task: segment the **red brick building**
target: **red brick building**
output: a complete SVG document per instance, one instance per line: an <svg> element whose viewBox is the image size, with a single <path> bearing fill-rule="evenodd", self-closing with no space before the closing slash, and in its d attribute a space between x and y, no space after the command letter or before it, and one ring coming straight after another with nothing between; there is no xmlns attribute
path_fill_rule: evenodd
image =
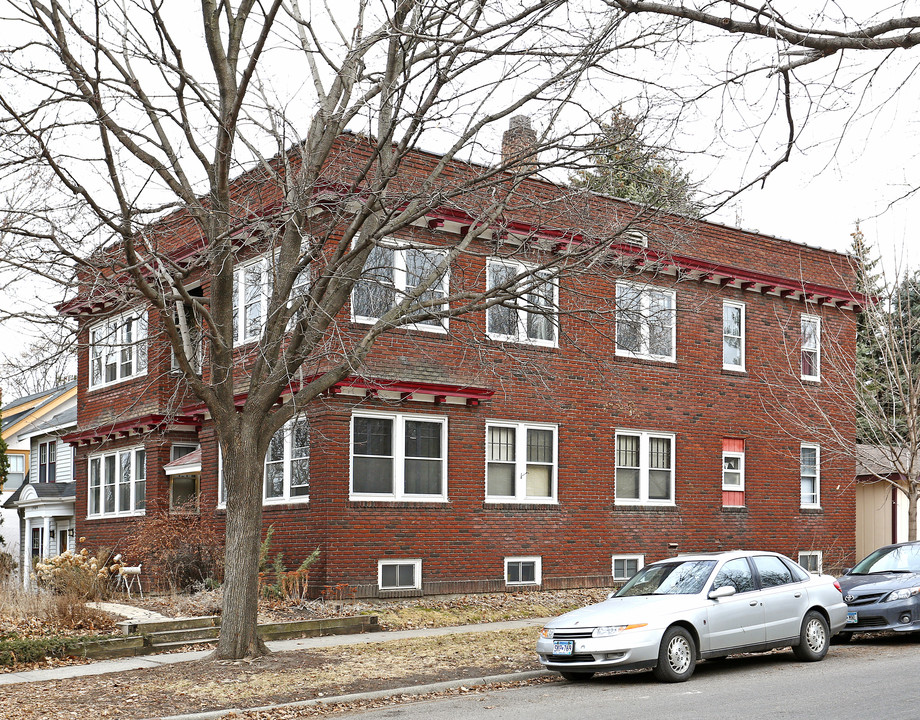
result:
<svg viewBox="0 0 920 720"><path fill-rule="evenodd" d="M840 392L850 383L858 305L850 259L845 255L711 223L670 216L646 216L628 203L592 195L564 213L549 207L571 190L534 178L521 187L529 210L506 215L502 231L485 232L456 263L435 292L452 292L464 282L475 288L527 261L502 252L512 234L538 239L540 253L561 253L597 228L625 218L634 223L597 273L550 277L515 308L498 306L459 319L392 330L380 338L366 367L310 406L274 438L266 463L264 522L291 567L319 546L321 557L310 578L314 587L347 583L363 596L496 590L533 584L547 589L609 584L648 562L684 551L761 548L783 552L811 567L837 567L854 559L853 463L836 451L827 438L854 438L853 420ZM171 350L158 334L158 314L142 304L120 309L85 297L64 310L80 318L79 427L68 439L76 447L76 532L94 546L123 547L148 507L197 498L199 512L222 529L224 520L218 449L209 417L172 369ZM413 264L425 261L425 253L400 246L408 240L436 248L468 227L470 215L455 206L435 210L375 254L392 289L411 282ZM240 345L259 332L256 288L267 272L255 252L237 267ZM353 337L385 307L388 298L367 282L359 284L335 328L344 338ZM191 224L179 213L161 222L157 236L181 257L195 247ZM273 200L267 192L260 200L269 215ZM199 277L201 292L207 293L209 277ZM434 160L419 152L419 164Z"/></svg>

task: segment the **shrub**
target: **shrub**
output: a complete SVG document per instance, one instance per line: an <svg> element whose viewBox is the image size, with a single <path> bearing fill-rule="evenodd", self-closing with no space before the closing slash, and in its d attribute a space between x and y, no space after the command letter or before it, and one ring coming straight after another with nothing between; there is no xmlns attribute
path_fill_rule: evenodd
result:
<svg viewBox="0 0 920 720"><path fill-rule="evenodd" d="M279 552L271 559L270 554L270 548L274 530L274 526L269 526L265 538L260 546L259 567L259 575L260 593L265 597L271 599L285 599L299 602L306 596L309 578L309 569L319 557L320 553L319 548L315 549L301 564L295 571L287 571L283 562L283 553ZM269 574L273 577L274 583L268 583Z"/></svg>
<svg viewBox="0 0 920 720"><path fill-rule="evenodd" d="M197 509L196 503L192 499L189 503L169 509L159 508L149 509L131 539L125 551L132 561L143 565L145 575L164 583L172 591L184 591L202 583L211 584L221 579L223 563L223 543L220 534L203 519Z"/></svg>
<svg viewBox="0 0 920 720"><path fill-rule="evenodd" d="M4 551L0 551L0 583L4 582L12 576L18 565L16 560L11 553Z"/></svg>
<svg viewBox="0 0 920 720"><path fill-rule="evenodd" d="M47 657L63 657L67 654L68 640L59 636L32 638L23 638L15 634L0 635L0 666L11 667L17 664L42 661Z"/></svg>
<svg viewBox="0 0 920 720"><path fill-rule="evenodd" d="M43 560L35 565L35 576L39 586L47 589L56 594L70 597L77 601L98 600L107 597L114 587L119 570L123 564L118 559L112 560L110 551L106 549L101 550L93 557L85 547L75 553L69 550L57 556Z"/></svg>

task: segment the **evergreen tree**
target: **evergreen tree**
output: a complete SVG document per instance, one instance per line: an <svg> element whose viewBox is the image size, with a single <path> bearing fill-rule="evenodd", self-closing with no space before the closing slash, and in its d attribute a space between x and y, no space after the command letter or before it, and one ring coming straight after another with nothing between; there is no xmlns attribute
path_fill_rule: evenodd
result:
<svg viewBox="0 0 920 720"><path fill-rule="evenodd" d="M677 162L649 143L645 135L642 118L633 118L618 107L612 111L610 121L601 125L600 131L590 145L591 167L571 174L569 180L573 185L667 211L699 218L700 206L693 198L696 186L680 168Z"/></svg>
<svg viewBox="0 0 920 720"><path fill-rule="evenodd" d="M862 391L876 397L879 396L885 383L880 375L882 342L875 334L883 330L878 323L870 323L868 313L864 312L857 315L856 375ZM851 235L852 239L850 250L856 276L855 290L870 298L878 298L882 291L880 283L881 276L878 270L879 260L873 253L857 221L856 229ZM872 444L875 433L869 426L870 420L861 414L857 418L857 441Z"/></svg>

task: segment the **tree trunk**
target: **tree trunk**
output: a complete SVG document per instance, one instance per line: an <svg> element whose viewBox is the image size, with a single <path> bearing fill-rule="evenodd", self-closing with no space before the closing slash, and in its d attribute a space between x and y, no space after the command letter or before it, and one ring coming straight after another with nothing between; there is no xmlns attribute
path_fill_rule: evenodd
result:
<svg viewBox="0 0 920 720"><path fill-rule="evenodd" d="M214 657L222 659L235 659L263 655L269 652L263 641L257 636L257 622L259 591L259 560L262 519L262 481L264 455L260 457L257 443L241 441L237 444L227 443L222 460L223 474L227 500L225 561L220 635ZM259 481L253 481L253 476L258 476Z"/></svg>
<svg viewBox="0 0 920 720"><path fill-rule="evenodd" d="M920 488L915 481L911 486L908 496L908 541L917 541L917 501L920 494Z"/></svg>

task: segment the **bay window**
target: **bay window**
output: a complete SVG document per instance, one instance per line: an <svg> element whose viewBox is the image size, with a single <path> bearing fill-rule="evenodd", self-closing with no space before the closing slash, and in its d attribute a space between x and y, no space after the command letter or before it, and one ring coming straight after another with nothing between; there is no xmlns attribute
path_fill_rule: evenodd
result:
<svg viewBox="0 0 920 720"><path fill-rule="evenodd" d="M135 514L144 514L146 501L146 456L144 448L140 447L93 455L89 459L88 484L88 516L105 516Z"/></svg>

